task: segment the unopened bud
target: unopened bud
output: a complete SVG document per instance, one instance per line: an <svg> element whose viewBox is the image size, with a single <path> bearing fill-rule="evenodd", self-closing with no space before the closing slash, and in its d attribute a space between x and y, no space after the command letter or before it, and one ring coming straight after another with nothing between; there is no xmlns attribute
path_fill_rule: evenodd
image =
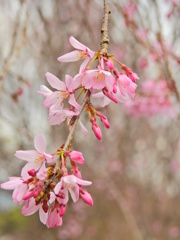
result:
<svg viewBox="0 0 180 240"><path fill-rule="evenodd" d="M96 137L100 140L102 139L102 136L100 128L95 122L93 125L92 123L92 129Z"/></svg>
<svg viewBox="0 0 180 240"><path fill-rule="evenodd" d="M36 172L35 169L30 169L32 170L28 170L28 174L33 177L36 176Z"/></svg>
<svg viewBox="0 0 180 240"><path fill-rule="evenodd" d="M33 192L31 191L28 192L24 195L23 200L26 200L32 197L33 196Z"/></svg>

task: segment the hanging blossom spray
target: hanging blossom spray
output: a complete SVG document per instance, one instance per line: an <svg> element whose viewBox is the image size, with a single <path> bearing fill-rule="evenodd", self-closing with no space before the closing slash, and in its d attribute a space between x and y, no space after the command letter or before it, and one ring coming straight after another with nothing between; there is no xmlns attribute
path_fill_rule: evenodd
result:
<svg viewBox="0 0 180 240"><path fill-rule="evenodd" d="M49 109L49 123L52 125L59 125L66 119L69 129L69 133L64 144L52 154L46 153L46 141L42 134L35 136L34 141L35 150L21 151L17 151L14 155L18 158L27 161L27 164L22 168L21 177L10 177L8 181L0 185L2 189L14 190L12 196L14 202L19 205L24 204L22 211L23 215L28 216L33 214L39 210L40 221L49 228L53 228L62 225L62 218L65 213L69 197L69 192L73 201L76 202L81 198L83 202L91 206L94 204L91 196L84 187L91 185L91 181L82 180L81 172L77 164L84 164L84 159L82 153L71 149L71 144L77 124L79 123L83 133L88 133L80 118L81 114L85 112L89 114L89 121L91 122L93 131L98 140L102 138L100 126L97 122L98 117L107 129L110 127L107 117L100 112L96 110L91 101L92 98L102 98L101 107L105 106L112 101L116 103L124 101L129 97L134 98L136 87L137 74L125 65L121 63L110 54L108 54L108 46L109 42L108 31L108 18L110 13L107 0L104 0L104 14L103 23L101 31L101 51L94 52L71 36L69 39L70 43L76 50L59 57L57 61L64 62L71 62L83 60L79 72L74 78L69 75L65 75L65 83L49 72L45 74L48 82L55 91L52 91L42 84L38 93L44 96L43 106ZM121 72L116 68L114 64L116 62L121 66ZM66 166L68 160L72 167L69 171ZM83 96L82 102L79 102L79 96ZM97 67L92 69L93 63L96 63ZM54 157L58 155L58 159L55 163Z"/></svg>

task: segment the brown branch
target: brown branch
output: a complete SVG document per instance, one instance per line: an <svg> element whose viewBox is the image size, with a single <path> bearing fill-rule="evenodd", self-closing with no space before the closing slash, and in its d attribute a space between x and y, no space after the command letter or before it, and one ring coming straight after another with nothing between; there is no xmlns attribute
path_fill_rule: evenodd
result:
<svg viewBox="0 0 180 240"><path fill-rule="evenodd" d="M90 93L89 89L86 94L82 103L80 111L78 116L76 116L76 118L67 137L67 139L64 145L63 150L64 151L66 151L67 150L69 145L70 145L73 138L76 127L80 117L86 105L90 100L91 91ZM57 161L55 165L54 172L55 173L57 173L59 171L61 163L61 157L59 157L59 159Z"/></svg>
<svg viewBox="0 0 180 240"><path fill-rule="evenodd" d="M110 9L109 11L108 0L104 0L104 11L103 22L101 32L101 44L100 42L101 49L101 53L106 56L108 51L109 38L108 31L108 22L109 14L111 13Z"/></svg>

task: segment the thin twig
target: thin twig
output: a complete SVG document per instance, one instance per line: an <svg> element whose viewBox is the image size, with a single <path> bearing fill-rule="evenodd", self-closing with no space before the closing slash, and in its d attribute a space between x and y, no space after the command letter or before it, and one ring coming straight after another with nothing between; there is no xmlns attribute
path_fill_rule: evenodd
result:
<svg viewBox="0 0 180 240"><path fill-rule="evenodd" d="M91 92L88 90L85 96L82 104L81 107L80 111L73 124L69 133L67 137L67 139L64 145L63 150L64 151L66 151L71 142L73 138L76 127L80 117L86 105L90 100L90 98ZM61 163L61 156L57 161L55 165L55 167L54 171L55 173L59 171Z"/></svg>

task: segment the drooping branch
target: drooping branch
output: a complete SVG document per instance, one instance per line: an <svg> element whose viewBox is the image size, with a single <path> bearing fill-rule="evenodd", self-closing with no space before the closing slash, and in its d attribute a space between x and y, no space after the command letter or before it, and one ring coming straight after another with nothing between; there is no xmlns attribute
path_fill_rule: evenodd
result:
<svg viewBox="0 0 180 240"><path fill-rule="evenodd" d="M100 42L101 49L101 53L106 56L108 51L109 38L108 31L108 23L109 15L111 12L109 9L108 0L104 0L104 11L103 22L101 32L101 44Z"/></svg>
<svg viewBox="0 0 180 240"><path fill-rule="evenodd" d="M109 41L108 28L108 20L110 12L108 4L108 0L104 0L104 11L103 22L101 32L101 44L100 42L101 48L101 52L105 57L107 54ZM85 96L78 116L76 116L75 120L72 125L71 128L71 129L67 137L67 139L62 150L65 151L67 150L69 145L70 145L73 138L76 127L80 117L86 105L90 100L90 98L91 92L88 90ZM59 171L61 164L61 160L62 162L61 155L55 164L54 173L56 173Z"/></svg>
<svg viewBox="0 0 180 240"><path fill-rule="evenodd" d="M76 127L80 117L86 105L90 100L90 98L91 92L88 90L85 95L84 99L82 103L80 111L78 115L73 123L73 124L69 133L67 137L67 139L64 145L63 150L64 151L66 151L67 150L69 145L70 145L73 138ZM56 173L58 171L59 171L61 163L61 157L57 160L54 171Z"/></svg>

